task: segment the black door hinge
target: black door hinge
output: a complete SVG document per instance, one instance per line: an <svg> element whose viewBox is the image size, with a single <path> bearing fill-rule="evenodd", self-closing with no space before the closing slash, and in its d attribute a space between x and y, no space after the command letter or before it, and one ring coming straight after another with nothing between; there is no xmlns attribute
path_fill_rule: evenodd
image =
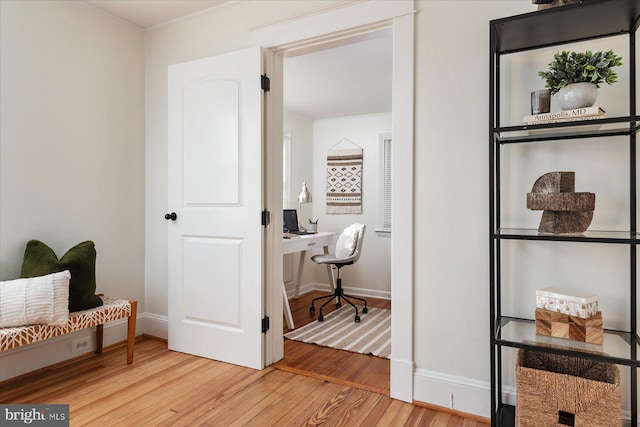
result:
<svg viewBox="0 0 640 427"><path fill-rule="evenodd" d="M261 75L261 87L264 92L269 92L270 90L270 80L265 73L264 75Z"/></svg>
<svg viewBox="0 0 640 427"><path fill-rule="evenodd" d="M267 316L265 316L262 320L262 324L261 328L262 333L266 333L269 329L270 323L270 318Z"/></svg>
<svg viewBox="0 0 640 427"><path fill-rule="evenodd" d="M269 211L265 209L261 213L261 225L266 227L266 226L270 224L270 211Z"/></svg>

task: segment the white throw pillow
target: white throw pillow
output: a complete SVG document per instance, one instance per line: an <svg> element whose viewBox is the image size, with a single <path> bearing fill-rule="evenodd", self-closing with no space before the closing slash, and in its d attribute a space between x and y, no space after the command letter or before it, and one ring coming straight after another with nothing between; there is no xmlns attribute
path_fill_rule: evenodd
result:
<svg viewBox="0 0 640 427"><path fill-rule="evenodd" d="M360 224L352 224L344 230L342 234L340 235L336 244L335 254L337 259L344 259L349 257L353 255L357 247L358 240L361 227Z"/></svg>
<svg viewBox="0 0 640 427"><path fill-rule="evenodd" d="M38 277L19 279L10 281L0 282L0 327L11 327L38 324L46 324L58 326L65 326L68 320L69 281L71 276L69 270Z"/></svg>

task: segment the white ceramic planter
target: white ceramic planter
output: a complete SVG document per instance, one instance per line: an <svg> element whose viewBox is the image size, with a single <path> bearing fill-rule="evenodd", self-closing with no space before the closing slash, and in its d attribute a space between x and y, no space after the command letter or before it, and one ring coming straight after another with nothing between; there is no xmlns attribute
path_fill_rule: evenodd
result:
<svg viewBox="0 0 640 427"><path fill-rule="evenodd" d="M557 94L558 104L562 110L567 110L579 108L589 107L594 105L597 99L598 93L598 88L595 83L582 82L570 84L560 89Z"/></svg>

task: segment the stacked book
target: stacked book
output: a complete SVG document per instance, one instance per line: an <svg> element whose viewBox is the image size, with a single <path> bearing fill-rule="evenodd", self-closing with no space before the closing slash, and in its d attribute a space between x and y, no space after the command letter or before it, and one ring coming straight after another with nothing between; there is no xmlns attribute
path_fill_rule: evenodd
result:
<svg viewBox="0 0 640 427"><path fill-rule="evenodd" d="M569 110L562 110L564 111L546 113L524 116L523 120L525 125L533 125L555 123L560 123L576 121L586 121L604 118L605 112L603 109L597 106L590 107L580 108Z"/></svg>

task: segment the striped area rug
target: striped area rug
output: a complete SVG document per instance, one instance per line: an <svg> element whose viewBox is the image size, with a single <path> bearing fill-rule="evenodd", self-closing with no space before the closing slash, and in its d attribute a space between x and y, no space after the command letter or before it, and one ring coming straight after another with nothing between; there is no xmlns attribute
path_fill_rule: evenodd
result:
<svg viewBox="0 0 640 427"><path fill-rule="evenodd" d="M324 316L324 322L314 321L300 328L285 334L286 338L307 343L312 343L322 346L365 354L370 354L384 358L389 358L391 351L391 310L369 307L367 315L360 312L361 323L354 323L355 310L350 306L346 305Z"/></svg>

